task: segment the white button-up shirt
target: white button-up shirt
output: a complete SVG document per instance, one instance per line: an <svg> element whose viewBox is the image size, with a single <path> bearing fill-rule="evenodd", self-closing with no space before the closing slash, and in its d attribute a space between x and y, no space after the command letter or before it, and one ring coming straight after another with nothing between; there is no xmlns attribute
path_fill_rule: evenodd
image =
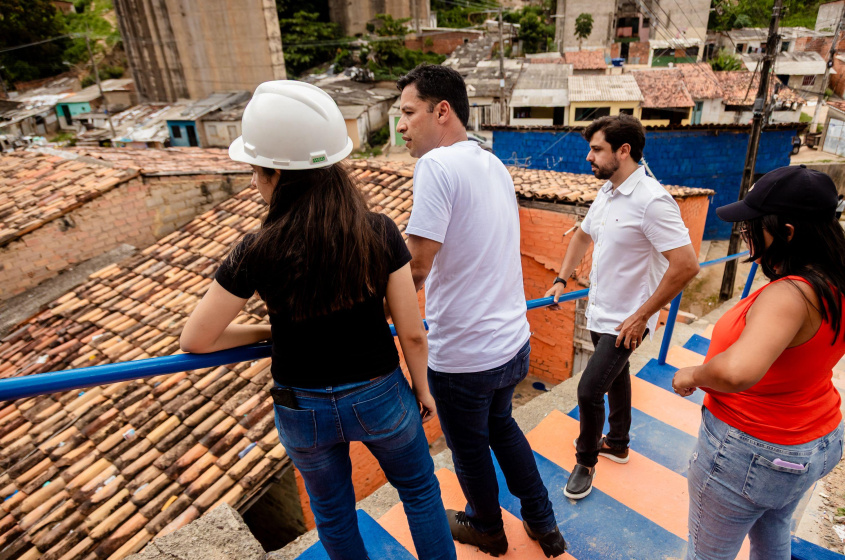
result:
<svg viewBox="0 0 845 560"><path fill-rule="evenodd" d="M588 329L597 333L618 334L615 329L642 306L655 291L668 267L668 260L660 253L690 244L689 232L681 217L679 207L667 190L651 177L646 176L644 168L640 167L614 190L610 181L602 187L581 225L584 232L591 236L594 244L588 305L586 313ZM647 325L651 333L655 332L658 315L654 314L648 321Z"/></svg>

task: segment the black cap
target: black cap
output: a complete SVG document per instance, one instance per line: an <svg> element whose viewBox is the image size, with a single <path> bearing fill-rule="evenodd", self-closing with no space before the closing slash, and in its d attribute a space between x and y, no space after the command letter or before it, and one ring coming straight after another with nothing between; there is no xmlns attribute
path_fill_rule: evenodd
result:
<svg viewBox="0 0 845 560"><path fill-rule="evenodd" d="M804 164L797 166L782 167L765 174L753 185L743 200L717 208L716 213L723 220L729 222L747 221L767 215L785 215L796 218L826 220L834 218L838 199L836 186L829 176L821 172L807 168Z"/></svg>

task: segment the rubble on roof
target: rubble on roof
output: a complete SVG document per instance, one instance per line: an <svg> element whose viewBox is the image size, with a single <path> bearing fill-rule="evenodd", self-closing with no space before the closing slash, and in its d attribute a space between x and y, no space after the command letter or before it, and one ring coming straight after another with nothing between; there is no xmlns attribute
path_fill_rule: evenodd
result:
<svg viewBox="0 0 845 560"><path fill-rule="evenodd" d="M760 84L760 73L744 71L721 71L715 73L723 91L723 100L726 105L752 106ZM780 103L789 104L794 103L803 104L807 102L792 89L784 85L775 75L770 78L769 93L776 92Z"/></svg>
<svg viewBox="0 0 845 560"><path fill-rule="evenodd" d="M724 96L721 87L710 65L706 63L683 63L676 65L676 68L682 72L684 83L693 100L700 99L720 99Z"/></svg>

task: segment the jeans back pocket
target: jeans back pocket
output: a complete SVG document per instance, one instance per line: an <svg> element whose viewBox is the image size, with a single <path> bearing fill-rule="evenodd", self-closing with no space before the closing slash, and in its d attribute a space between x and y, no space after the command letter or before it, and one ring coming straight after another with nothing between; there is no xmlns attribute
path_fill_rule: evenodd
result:
<svg viewBox="0 0 845 560"><path fill-rule="evenodd" d="M396 429L405 418L407 411L400 392L399 383L395 383L383 393L373 398L356 403L352 407L359 422L364 431L370 435L379 435L388 433Z"/></svg>
<svg viewBox="0 0 845 560"><path fill-rule="evenodd" d="M779 509L800 497L816 480L810 475L811 463L808 461L809 457L804 457L801 461L807 461L801 469L779 465L760 455L754 454L747 473L742 493L747 498L759 506L771 509Z"/></svg>
<svg viewBox="0 0 845 560"><path fill-rule="evenodd" d="M280 405L274 405L274 410L276 425L282 443L286 448L295 449L310 449L316 447L317 441L316 415L314 410L296 410Z"/></svg>

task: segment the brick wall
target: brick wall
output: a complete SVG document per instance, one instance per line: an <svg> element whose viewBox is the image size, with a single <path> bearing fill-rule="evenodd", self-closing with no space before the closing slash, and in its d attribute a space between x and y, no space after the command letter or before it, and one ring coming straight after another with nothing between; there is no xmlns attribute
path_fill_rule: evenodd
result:
<svg viewBox="0 0 845 560"><path fill-rule="evenodd" d="M433 53L445 55L450 55L454 50L468 41L472 41L477 39L483 34L480 32L469 32L456 31L452 32L436 32L436 34L427 35L424 31L422 37L411 36L405 38L405 47L414 50L421 50L427 53Z"/></svg>
<svg viewBox="0 0 845 560"><path fill-rule="evenodd" d="M716 191L704 228L704 239L728 239L731 227L716 217L714 208L737 200L749 135L744 131L715 129L647 130L645 155L650 167L662 183L712 189ZM541 131L495 130L493 147L496 155L509 165L518 164L531 168L580 173L591 173L590 167L585 158L588 152L588 144L577 131ZM764 173L790 163L791 140L796 130L781 129L763 131L756 166L757 173Z"/></svg>
<svg viewBox="0 0 845 560"><path fill-rule="evenodd" d="M250 176L246 174L151 176L133 179L116 187L92 201L0 248L0 302L21 293L55 276L68 267L105 253L123 243L139 247L146 247L248 185Z"/></svg>

